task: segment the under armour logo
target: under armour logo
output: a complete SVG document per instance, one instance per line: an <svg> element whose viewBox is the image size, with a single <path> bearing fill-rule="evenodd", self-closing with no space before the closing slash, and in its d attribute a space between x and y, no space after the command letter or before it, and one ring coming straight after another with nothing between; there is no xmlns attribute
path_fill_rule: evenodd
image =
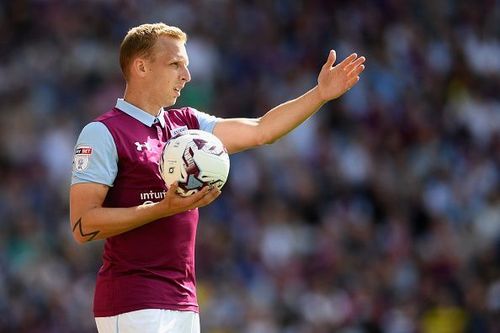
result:
<svg viewBox="0 0 500 333"><path fill-rule="evenodd" d="M144 148L149 151L151 151L151 144L150 146L149 142L146 142L142 144L138 142L135 142L136 148L138 151L142 151L143 149Z"/></svg>

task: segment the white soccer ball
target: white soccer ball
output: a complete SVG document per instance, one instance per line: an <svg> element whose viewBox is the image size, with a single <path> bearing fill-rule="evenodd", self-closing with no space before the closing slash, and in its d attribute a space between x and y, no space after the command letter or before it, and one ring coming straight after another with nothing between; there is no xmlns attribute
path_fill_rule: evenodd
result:
<svg viewBox="0 0 500 333"><path fill-rule="evenodd" d="M208 132L200 130L186 130L181 133L167 142L163 150L159 166L160 174L167 186L177 181L179 182L178 193L182 196L189 196L209 185L214 185L221 189L226 182L229 173L230 165L229 157L226 149L220 140L215 136Z"/></svg>

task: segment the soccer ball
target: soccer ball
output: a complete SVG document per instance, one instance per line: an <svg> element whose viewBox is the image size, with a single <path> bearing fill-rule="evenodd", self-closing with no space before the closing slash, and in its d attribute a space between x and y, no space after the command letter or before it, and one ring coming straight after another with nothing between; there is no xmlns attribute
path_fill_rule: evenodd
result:
<svg viewBox="0 0 500 333"><path fill-rule="evenodd" d="M179 182L178 193L182 196L189 196L209 185L214 185L221 189L225 183L229 174L230 162L227 150L219 139L209 132L198 130L187 130L182 132L177 136L167 141L162 153L159 168L160 174L167 186L177 181Z"/></svg>

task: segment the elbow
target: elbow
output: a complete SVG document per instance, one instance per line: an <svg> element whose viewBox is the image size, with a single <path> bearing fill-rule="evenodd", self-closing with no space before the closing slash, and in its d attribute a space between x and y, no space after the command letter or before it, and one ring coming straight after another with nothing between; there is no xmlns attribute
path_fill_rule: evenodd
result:
<svg viewBox="0 0 500 333"><path fill-rule="evenodd" d="M247 143L247 144L235 147L232 147L232 149L228 150L230 154L234 153L244 151L248 149L251 149L260 147L274 143L276 140L263 136L255 136L252 141L248 142Z"/></svg>
<svg viewBox="0 0 500 333"><path fill-rule="evenodd" d="M279 139L276 137L274 137L268 133L260 133L256 138L255 143L255 147L259 147L272 144L276 142Z"/></svg>
<svg viewBox="0 0 500 333"><path fill-rule="evenodd" d="M92 240L96 237L99 232L99 231L88 232L84 232L84 231L82 227L82 220L81 218L73 225L72 230L72 234L74 239L77 243L82 244L88 242Z"/></svg>
<svg viewBox="0 0 500 333"><path fill-rule="evenodd" d="M81 234L78 229L78 227L74 227L72 231L72 235L75 242L79 244L82 244L86 242L86 240Z"/></svg>
<svg viewBox="0 0 500 333"><path fill-rule="evenodd" d="M73 238L75 241L77 243L81 245L82 244L87 243L98 238L95 238L98 232L95 232L91 234L81 234L81 233L77 231L73 231Z"/></svg>
<svg viewBox="0 0 500 333"><path fill-rule="evenodd" d="M76 243L81 244L83 244L85 241L81 231L81 218L74 223L71 220L71 227L73 239L74 239Z"/></svg>
<svg viewBox="0 0 500 333"><path fill-rule="evenodd" d="M254 132L253 141L251 144L252 147L259 147L272 144L278 140L277 134L273 134L273 128L269 126L264 126L262 118L258 118L256 121L255 131Z"/></svg>
<svg viewBox="0 0 500 333"><path fill-rule="evenodd" d="M73 232L73 238L77 244L81 245L82 244L86 242L85 239L84 239L78 235L76 234L78 233Z"/></svg>
<svg viewBox="0 0 500 333"><path fill-rule="evenodd" d="M256 148L266 145L274 143L276 140L274 140L269 137L261 135L256 135L250 140L249 140L242 144L242 143L235 144L231 145L227 145L226 148L229 154L232 154L244 151L249 149Z"/></svg>
<svg viewBox="0 0 500 333"><path fill-rule="evenodd" d="M279 138L266 138L261 144L261 146L265 145L269 145L273 144L277 141L278 141Z"/></svg>

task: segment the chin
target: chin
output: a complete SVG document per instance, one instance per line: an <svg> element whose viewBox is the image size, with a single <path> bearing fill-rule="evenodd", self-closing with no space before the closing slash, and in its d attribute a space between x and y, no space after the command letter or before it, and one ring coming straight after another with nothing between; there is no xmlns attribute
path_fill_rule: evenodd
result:
<svg viewBox="0 0 500 333"><path fill-rule="evenodd" d="M174 99L172 99L164 102L164 107L169 107L175 104L177 100L176 98Z"/></svg>

